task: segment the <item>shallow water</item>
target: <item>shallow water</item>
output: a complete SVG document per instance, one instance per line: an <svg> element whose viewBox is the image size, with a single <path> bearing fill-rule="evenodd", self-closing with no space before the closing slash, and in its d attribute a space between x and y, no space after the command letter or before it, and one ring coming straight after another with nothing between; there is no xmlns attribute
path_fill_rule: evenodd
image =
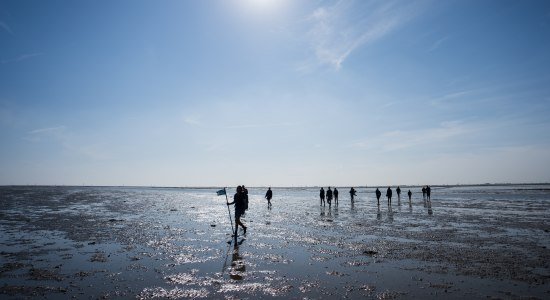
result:
<svg viewBox="0 0 550 300"><path fill-rule="evenodd" d="M382 198L378 208L372 188L357 188L357 198L352 204L345 188L340 188L340 205L319 207L318 188L274 188L273 209L267 209L264 188L250 188L250 208L243 221L250 227L246 236L239 236L238 243L231 242L231 227L224 196L216 196L216 189L138 188L110 187L0 187L0 292L4 298L43 297L65 299L73 296L77 298L259 298L402 298L435 297L458 298L487 298L550 297L550 185L451 187L433 188L431 202L423 200L418 188L412 188L413 200L393 198L391 209Z"/></svg>

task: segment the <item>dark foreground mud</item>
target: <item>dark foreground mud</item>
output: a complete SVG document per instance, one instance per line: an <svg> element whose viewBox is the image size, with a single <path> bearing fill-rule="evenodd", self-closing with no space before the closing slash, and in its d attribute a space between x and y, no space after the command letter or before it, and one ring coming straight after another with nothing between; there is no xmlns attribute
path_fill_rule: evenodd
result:
<svg viewBox="0 0 550 300"><path fill-rule="evenodd" d="M4 299L39 298L136 298L140 299L217 298L235 299L246 298L374 298L378 299L441 298L530 298L549 299L550 292L550 190L543 186L435 188L432 202L426 202L415 192L412 202L394 199L391 210L383 200L378 208L371 189L360 189L355 203L342 196L338 207L320 207L316 189L274 189L273 209L268 210L261 189L250 189L251 202L245 221L250 227L246 236L239 236L236 244L232 239L225 197L217 197L214 189L98 188L92 187L0 187L0 296Z"/></svg>

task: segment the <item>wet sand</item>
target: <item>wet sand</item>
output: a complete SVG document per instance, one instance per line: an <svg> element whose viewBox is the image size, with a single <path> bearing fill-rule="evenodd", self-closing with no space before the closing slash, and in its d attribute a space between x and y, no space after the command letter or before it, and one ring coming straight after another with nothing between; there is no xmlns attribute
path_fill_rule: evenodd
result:
<svg viewBox="0 0 550 300"><path fill-rule="evenodd" d="M237 299L244 298L346 298L405 299L416 298L485 299L550 298L550 186L504 186L487 187L434 188L431 202L425 202L415 187L412 204L403 196L399 204L395 196L391 210L383 200L379 209L372 189L359 188L356 200L352 205L344 188L340 189L339 207L320 207L317 188L274 189L273 209L267 209L263 188L250 188L250 209L243 220L250 227L246 236L239 236L237 243L231 242L229 218L224 196L215 196L216 189L179 189L100 187L0 187L0 294L3 299L39 298L61 299L132 298L144 299L215 298Z"/></svg>

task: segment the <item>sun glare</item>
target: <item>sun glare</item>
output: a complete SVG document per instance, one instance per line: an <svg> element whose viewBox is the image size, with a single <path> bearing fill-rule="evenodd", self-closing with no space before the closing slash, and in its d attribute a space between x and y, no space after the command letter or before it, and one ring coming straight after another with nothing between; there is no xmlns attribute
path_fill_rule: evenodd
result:
<svg viewBox="0 0 550 300"><path fill-rule="evenodd" d="M273 0L244 0L247 4L248 5L254 8L259 9L272 9L281 1Z"/></svg>
<svg viewBox="0 0 550 300"><path fill-rule="evenodd" d="M256 13L263 14L272 14L282 9L285 4L288 0L241 0L242 5L248 10Z"/></svg>

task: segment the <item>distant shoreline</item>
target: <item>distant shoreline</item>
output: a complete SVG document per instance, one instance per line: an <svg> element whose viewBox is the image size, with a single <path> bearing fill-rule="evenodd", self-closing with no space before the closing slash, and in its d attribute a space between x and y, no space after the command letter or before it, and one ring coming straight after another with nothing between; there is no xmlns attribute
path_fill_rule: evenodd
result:
<svg viewBox="0 0 550 300"><path fill-rule="evenodd" d="M168 189L220 189L225 187L219 186L161 186L117 185L46 185L38 184L34 185L26 184L13 184L9 185L0 185L0 187L73 187L108 188L145 188ZM535 186L550 185L550 183L485 183L481 184L429 184L433 188L441 188L464 187L476 187L507 186ZM272 188L315 188L326 187L319 185L315 185L311 186L269 186ZM379 185L365 186L355 185L354 188L387 188L387 185ZM426 185L399 185L400 187L415 188L420 188ZM247 187L255 189L258 188L268 188L268 186L249 186ZM341 186L335 185L332 187L343 188L350 188L353 186ZM390 185L390 187L397 187L397 185Z"/></svg>

